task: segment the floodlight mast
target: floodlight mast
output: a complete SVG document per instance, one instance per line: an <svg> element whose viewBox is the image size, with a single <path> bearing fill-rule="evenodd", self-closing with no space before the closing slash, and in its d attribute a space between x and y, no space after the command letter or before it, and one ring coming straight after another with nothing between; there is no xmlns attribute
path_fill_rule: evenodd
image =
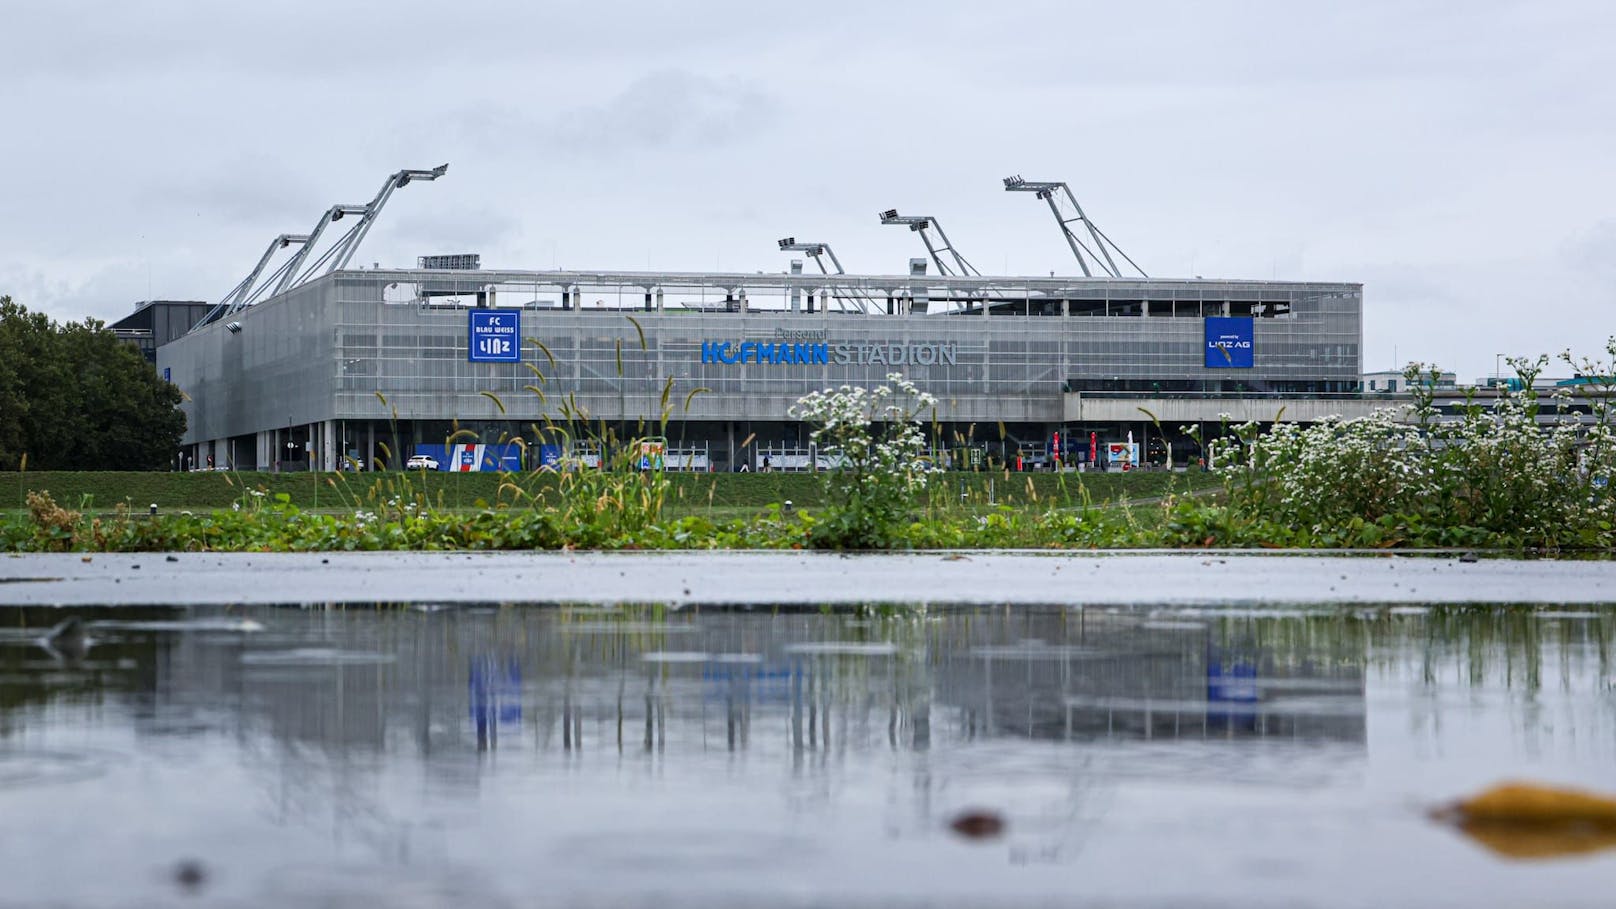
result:
<svg viewBox="0 0 1616 909"><path fill-rule="evenodd" d="M359 223L344 240L341 251L333 260L328 272L344 269L356 251L393 192L407 185L414 180L434 181L445 174L449 165L445 163L433 169L404 169L390 176L366 210Z"/></svg>
<svg viewBox="0 0 1616 909"><path fill-rule="evenodd" d="M1085 214L1066 183L1051 181L1028 181L1017 175L1003 179L1006 192L1031 192L1048 204L1085 276L1093 276L1084 252L1110 277L1119 278L1123 276L1112 255L1112 251L1125 260L1142 277L1148 277L1138 265L1097 227ZM1070 227L1075 222L1081 222L1086 228L1094 245L1092 250ZM1058 194L1063 195L1073 214L1069 216L1064 212Z"/></svg>
<svg viewBox="0 0 1616 909"><path fill-rule="evenodd" d="M881 224L904 225L919 234L940 274L944 276L981 276L980 272L955 250L937 220L930 216L900 216L895 208L879 214ZM953 260L957 271L950 269L941 257L941 252L947 252ZM941 242L941 246L935 245L927 232L928 228L935 229Z"/></svg>
<svg viewBox="0 0 1616 909"><path fill-rule="evenodd" d="M338 205L333 206L324 213L297 254L281 270L282 276L271 292L271 296L279 294L299 284L307 275L307 271L300 277L299 270L325 230L329 225L347 215L361 215L367 210L364 205Z"/></svg>
<svg viewBox="0 0 1616 909"><path fill-rule="evenodd" d="M821 256L828 256L835 268L835 274L845 274L844 269L834 253L826 243L799 242L792 238L786 238L779 241L779 247L781 251L797 251L802 252L812 257L823 273L828 274L832 273L824 266Z"/></svg>
<svg viewBox="0 0 1616 909"><path fill-rule="evenodd" d="M449 167L446 163L431 169L404 169L390 175L374 199L366 205L337 205L328 210L310 234L308 240L277 283L272 293L277 294L303 283L325 266L326 273L344 268L394 191L416 180L433 181L444 175ZM303 264L326 228L346 215L360 215L360 220L312 264L305 268Z"/></svg>
<svg viewBox="0 0 1616 909"><path fill-rule="evenodd" d="M229 292L197 322L195 327L205 325L245 307L251 298L251 292L266 265L278 251L295 243L300 244L307 242L308 237L303 235L282 234L272 240L251 272Z"/></svg>
<svg viewBox="0 0 1616 909"><path fill-rule="evenodd" d="M799 242L792 236L778 241L778 245L781 251L788 252L793 251L802 252L813 258L823 274L830 274L821 257L828 257L835 269L835 274L846 274L843 267L827 243ZM859 311L868 314L875 306L874 301L856 291L849 292ZM845 307L845 300L838 294L836 300Z"/></svg>

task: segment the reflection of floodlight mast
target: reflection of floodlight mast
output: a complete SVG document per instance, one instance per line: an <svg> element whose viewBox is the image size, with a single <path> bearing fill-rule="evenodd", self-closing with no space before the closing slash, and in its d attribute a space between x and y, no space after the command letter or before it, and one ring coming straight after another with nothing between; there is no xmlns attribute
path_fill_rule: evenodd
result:
<svg viewBox="0 0 1616 909"><path fill-rule="evenodd" d="M1031 192L1047 202L1085 276L1093 276L1084 252L1103 269L1108 277L1123 277L1111 254L1113 250L1144 277L1148 277L1138 265L1088 219L1066 182L1026 181L1018 175L1004 178L1003 183L1007 191ZM1071 226L1075 222L1083 222L1094 244L1093 250L1077 236ZM1069 216L1063 212L1059 195L1063 195L1073 214Z"/></svg>
<svg viewBox="0 0 1616 909"><path fill-rule="evenodd" d="M930 216L900 216L895 208L879 213L881 224L905 225L919 234L931 258L942 276L980 276L980 272L955 250L937 220ZM951 270L941 257L941 252L947 252L954 261L956 270ZM941 242L941 246L935 245L927 232L928 228L935 229Z"/></svg>

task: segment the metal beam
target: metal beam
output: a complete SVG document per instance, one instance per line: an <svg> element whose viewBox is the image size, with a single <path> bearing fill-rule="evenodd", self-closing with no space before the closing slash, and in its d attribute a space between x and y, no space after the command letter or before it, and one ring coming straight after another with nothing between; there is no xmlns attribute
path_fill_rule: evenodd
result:
<svg viewBox="0 0 1616 909"><path fill-rule="evenodd" d="M367 206L359 224L344 240L340 252L335 255L328 271L340 270L346 267L393 192L406 186L414 180L434 181L445 174L449 165L445 163L433 169L407 169L396 172L389 177L371 203Z"/></svg>
<svg viewBox="0 0 1616 909"><path fill-rule="evenodd" d="M952 245L936 218L929 216L900 216L895 208L879 214L881 224L908 226L911 231L918 233L940 274L946 276L960 276L981 275L979 271L966 260ZM935 229L942 243L941 247L935 245L926 231L930 228ZM950 269L940 256L946 251L954 262L954 269Z"/></svg>
<svg viewBox="0 0 1616 909"><path fill-rule="evenodd" d="M300 283L299 270L309 254L315 247L319 239L329 225L347 215L363 214L367 208L362 205L334 205L323 214L299 251L283 270L282 278L275 286L270 295L277 295Z"/></svg>
<svg viewBox="0 0 1616 909"><path fill-rule="evenodd" d="M1127 261L1141 277L1148 277L1136 263L1101 231L1086 215L1067 184L1056 181L1028 181L1017 175L1004 178L1003 183L1007 192L1031 192L1047 203L1085 276L1093 276L1085 253L1111 278L1121 278L1122 274L1112 255L1113 251ZM1073 222L1082 222L1093 243L1092 249L1072 229ZM1061 208L1061 195L1074 213L1069 216Z"/></svg>

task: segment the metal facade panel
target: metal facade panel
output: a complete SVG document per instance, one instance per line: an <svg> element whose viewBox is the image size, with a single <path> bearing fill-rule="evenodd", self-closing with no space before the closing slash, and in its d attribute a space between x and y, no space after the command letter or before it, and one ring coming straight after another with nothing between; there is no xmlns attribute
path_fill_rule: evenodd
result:
<svg viewBox="0 0 1616 909"><path fill-rule="evenodd" d="M401 284L456 281L468 301L493 290L495 303L561 299L577 274L368 272L341 272L239 312L239 334L218 323L161 348L159 359L187 395L188 443L331 419L472 421L560 419L566 399L594 419L656 420L667 380L675 419L726 421L787 420L790 404L809 391L835 385L876 383L896 368L939 398L939 420L964 422L1058 422L1066 416L1068 383L1187 381L1228 378L1204 367L1202 318L1170 315L1094 317L945 315L865 316L832 312L644 310L643 309L523 307L522 334L546 346L555 364L535 344L524 343L521 364L469 363L466 305L447 305L435 297L385 303ZM1357 382L1361 372L1362 288L1351 284L1028 279L1027 287L1058 288L1063 300L1261 300L1290 304L1288 317L1255 319L1255 363L1239 377L1255 383ZM948 364L703 363L703 342L811 342L839 347L950 347ZM658 276L671 285L710 287L719 281L764 285L789 293L794 276ZM500 280L530 282L521 296L500 285ZM636 285L618 297L636 303L647 290ZM903 281L899 278L847 276L849 282ZM686 395L706 388L684 411Z"/></svg>

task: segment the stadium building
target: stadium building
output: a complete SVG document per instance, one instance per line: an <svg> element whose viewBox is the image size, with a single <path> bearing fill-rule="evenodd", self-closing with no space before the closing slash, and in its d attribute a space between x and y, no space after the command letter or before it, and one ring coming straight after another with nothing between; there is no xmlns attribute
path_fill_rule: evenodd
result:
<svg viewBox="0 0 1616 909"><path fill-rule="evenodd" d="M807 431L789 412L799 396L829 386L878 384L901 372L937 398L933 444L949 465L998 463L1026 467L1194 462L1200 452L1180 427L1249 418L1308 420L1353 409L1362 374L1361 284L1152 278L1124 275L1116 260L1131 262L1080 212L1065 186L1008 179L1006 189L1035 191L1050 205L1084 275L1068 277L983 276L951 247L934 217L880 216L919 234L927 254L898 275L845 275L828 245L780 240L781 251L803 253L820 269L751 274L483 269L476 255L424 257L411 269L351 269L347 262L391 193L412 181L442 177L443 169L394 173L369 206L332 206L308 235L277 236L255 269L186 335L158 349L158 368L187 394L183 463L254 469L339 469L348 461L395 466L416 450L441 453L442 469L531 466L571 455L592 463L598 432L557 433L553 424L609 426L616 439L659 436L666 467L706 470L809 468L816 463ZM348 232L314 258L324 232L345 216L357 216ZM262 281L268 263L287 249L291 258Z"/></svg>

